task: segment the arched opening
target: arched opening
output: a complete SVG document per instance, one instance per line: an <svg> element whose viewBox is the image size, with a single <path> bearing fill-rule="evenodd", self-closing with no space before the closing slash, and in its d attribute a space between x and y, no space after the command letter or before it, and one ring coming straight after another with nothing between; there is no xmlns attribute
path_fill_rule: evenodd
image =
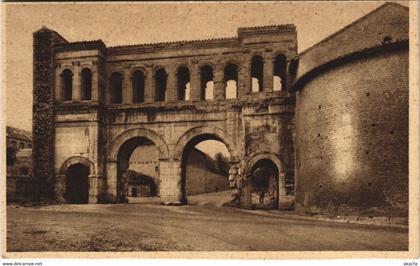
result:
<svg viewBox="0 0 420 266"><path fill-rule="evenodd" d="M194 200L213 200L215 195L219 201L229 202L230 198L229 175L229 166L230 154L226 145L216 136L212 134L203 134L195 137L186 144L183 150L181 165L181 179L182 201L184 204L188 203L188 198L194 198Z"/></svg>
<svg viewBox="0 0 420 266"><path fill-rule="evenodd" d="M61 84L63 99L63 101L70 101L72 100L72 96L73 78L73 74L71 70L67 69L64 69L61 75Z"/></svg>
<svg viewBox="0 0 420 266"><path fill-rule="evenodd" d="M263 90L263 60L261 56L257 55L252 58L251 63L251 91L254 92L262 92Z"/></svg>
<svg viewBox="0 0 420 266"><path fill-rule="evenodd" d="M155 73L155 101L158 102L165 101L167 98L167 74L164 68L159 68Z"/></svg>
<svg viewBox="0 0 420 266"><path fill-rule="evenodd" d="M266 159L261 159L254 164L251 171L251 193L252 209L277 209L279 200L279 187L278 183L279 177L279 170L273 161Z"/></svg>
<svg viewBox="0 0 420 266"><path fill-rule="evenodd" d="M111 103L122 103L122 80L123 78L121 74L117 72L115 72L111 74L110 81L110 89Z"/></svg>
<svg viewBox="0 0 420 266"><path fill-rule="evenodd" d="M117 159L117 202L135 202L140 197L152 197L159 196L159 150L155 143L144 137L135 137L128 140L122 144L118 152Z"/></svg>
<svg viewBox="0 0 420 266"><path fill-rule="evenodd" d="M186 67L180 67L177 72L177 78L178 82L177 86L178 94L178 100L189 100L190 98L190 76L189 69Z"/></svg>
<svg viewBox="0 0 420 266"><path fill-rule="evenodd" d="M225 91L225 98L228 99L232 99L237 98L238 77L238 67L234 64L229 64L225 67L224 71Z"/></svg>
<svg viewBox="0 0 420 266"><path fill-rule="evenodd" d="M201 100L212 100L213 98L213 90L214 86L213 77L214 79L213 71L212 67L208 65L201 67L200 71L201 73L201 83L200 87L201 93Z"/></svg>
<svg viewBox="0 0 420 266"><path fill-rule="evenodd" d="M273 69L274 67L273 76L273 91L279 91L286 90L287 88L287 63L286 58L284 55L280 54L276 56L273 65L274 63Z"/></svg>
<svg viewBox="0 0 420 266"><path fill-rule="evenodd" d="M66 183L65 188L66 186L65 197L66 203L75 204L87 204L89 196L89 168L83 164L77 163L67 168L65 173L66 179Z"/></svg>
<svg viewBox="0 0 420 266"><path fill-rule="evenodd" d="M81 72L81 80L82 78L81 85L81 99L84 100L91 100L92 82L92 71L88 68L83 68Z"/></svg>
<svg viewBox="0 0 420 266"><path fill-rule="evenodd" d="M132 76L132 102L135 103L140 103L144 102L145 82L145 78L144 73L140 70L138 70L134 72Z"/></svg>

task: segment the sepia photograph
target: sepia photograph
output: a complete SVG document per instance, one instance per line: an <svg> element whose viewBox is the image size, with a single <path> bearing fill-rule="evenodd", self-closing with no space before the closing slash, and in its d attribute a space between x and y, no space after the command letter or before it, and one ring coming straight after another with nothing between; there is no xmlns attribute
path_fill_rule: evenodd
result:
<svg viewBox="0 0 420 266"><path fill-rule="evenodd" d="M2 240L2 256L6 258L43 257L108 257L303 258L344 258L348 257L415 258L419 256L418 111L418 5L416 1L321 1L211 2L20 2L2 3L3 23L3 117Z"/></svg>

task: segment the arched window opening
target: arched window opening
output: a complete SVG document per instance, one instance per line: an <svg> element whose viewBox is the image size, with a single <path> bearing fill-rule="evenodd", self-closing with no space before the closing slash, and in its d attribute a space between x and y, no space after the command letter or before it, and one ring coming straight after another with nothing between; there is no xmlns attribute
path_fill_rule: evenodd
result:
<svg viewBox="0 0 420 266"><path fill-rule="evenodd" d="M278 205L279 189L278 185L279 171L276 166L271 160L267 159L262 159L254 163L256 164L252 167L251 186L251 193L252 207L255 209L277 209Z"/></svg>
<svg viewBox="0 0 420 266"><path fill-rule="evenodd" d="M178 100L189 100L190 98L190 89L189 91L190 83L190 76L189 69L186 67L180 67L177 72L178 86L177 84L178 94Z"/></svg>
<svg viewBox="0 0 420 266"><path fill-rule="evenodd" d="M135 103L140 103L144 102L144 93L145 77L143 72L139 70L138 70L134 72L132 78L132 102Z"/></svg>
<svg viewBox="0 0 420 266"><path fill-rule="evenodd" d="M81 85L82 85L81 92L81 99L84 100L91 100L92 82L92 73L90 69L88 68L83 68L81 72L81 76L82 80Z"/></svg>
<svg viewBox="0 0 420 266"><path fill-rule="evenodd" d="M213 80L214 76L213 75L213 71L212 67L207 65L208 66L205 66L201 67L201 88L200 86L201 92L201 100L212 100L213 98L213 90L214 84Z"/></svg>
<svg viewBox="0 0 420 266"><path fill-rule="evenodd" d="M156 102L165 101L167 98L167 74L164 68L159 68L155 73L155 100Z"/></svg>
<svg viewBox="0 0 420 266"><path fill-rule="evenodd" d="M254 92L262 92L263 90L263 60L261 56L256 55L252 58L251 63L251 76L252 80L251 85L251 91Z"/></svg>
<svg viewBox="0 0 420 266"><path fill-rule="evenodd" d="M225 98L228 99L232 99L237 98L238 77L238 67L233 64L229 64L225 67L224 71L225 89Z"/></svg>
<svg viewBox="0 0 420 266"><path fill-rule="evenodd" d="M120 147L117 158L118 162L117 169L117 189L118 193L117 198L117 202L136 202L139 197L150 197L159 196L159 186L160 182L159 177L159 148L150 140L144 137L135 137L128 140Z"/></svg>
<svg viewBox="0 0 420 266"><path fill-rule="evenodd" d="M115 72L111 74L110 83L110 87L111 103L122 103L122 80L123 78L121 74L117 72Z"/></svg>
<svg viewBox="0 0 420 266"><path fill-rule="evenodd" d="M273 78L273 91L277 91L286 90L287 88L287 63L286 58L284 55L280 54L275 57L274 65Z"/></svg>
<svg viewBox="0 0 420 266"><path fill-rule="evenodd" d="M229 162L230 158L230 154L225 144L210 134L205 134L196 137L185 146L183 153L181 167L181 183L183 203L187 203L200 204L200 194L209 193L217 193L218 200L224 200L226 203L230 201L231 194L230 196L229 172L230 166Z"/></svg>
<svg viewBox="0 0 420 266"><path fill-rule="evenodd" d="M62 72L61 77L61 83L62 89L63 101L70 101L72 100L72 96L73 78L73 74L71 70L67 69L66 69Z"/></svg>

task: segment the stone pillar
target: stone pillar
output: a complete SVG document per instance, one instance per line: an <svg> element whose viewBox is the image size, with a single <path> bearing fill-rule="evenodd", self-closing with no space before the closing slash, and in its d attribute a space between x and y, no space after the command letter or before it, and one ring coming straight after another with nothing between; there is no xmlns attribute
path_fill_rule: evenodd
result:
<svg viewBox="0 0 420 266"><path fill-rule="evenodd" d="M91 101L94 102L98 102L99 100L99 75L97 63L94 70L92 73L92 82Z"/></svg>
<svg viewBox="0 0 420 266"><path fill-rule="evenodd" d="M146 69L147 75L146 77L145 75L145 101L146 103L150 103L154 102L155 91L154 90L155 84L154 79L154 75L153 71L152 66L151 66Z"/></svg>
<svg viewBox="0 0 420 266"><path fill-rule="evenodd" d="M273 68L274 66L273 61L270 54L264 57L264 63L263 84L264 88L263 89L264 92L272 92L273 90Z"/></svg>
<svg viewBox="0 0 420 266"><path fill-rule="evenodd" d="M182 204L182 198L181 175L181 162L179 161L160 160L159 165L159 178L161 182L160 185L160 199L162 203L167 204Z"/></svg>
<svg viewBox="0 0 420 266"><path fill-rule="evenodd" d="M55 178L54 191L55 197L55 201L60 204L66 203L65 202L66 183L66 176L64 175L57 175Z"/></svg>
<svg viewBox="0 0 420 266"><path fill-rule="evenodd" d="M289 198L286 194L286 186L285 182L286 178L286 175L284 171L281 171L279 174L278 184L279 188L278 189L279 193L278 197L279 203L278 205L280 210L285 210L290 209L291 203L290 196Z"/></svg>
<svg viewBox="0 0 420 266"><path fill-rule="evenodd" d="M106 168L107 174L105 187L107 188L106 193L106 201L111 202L116 202L117 198L117 161L107 161L107 165Z"/></svg>
<svg viewBox="0 0 420 266"><path fill-rule="evenodd" d="M221 64L217 64L215 67L214 72L214 76L213 83L214 81L213 96L213 100L221 100L225 99L225 89L224 76L224 72L223 65Z"/></svg>
<svg viewBox="0 0 420 266"><path fill-rule="evenodd" d="M131 104L132 102L132 84L130 74L130 67L128 66L124 68L124 75L122 85L122 103L125 104Z"/></svg>
<svg viewBox="0 0 420 266"><path fill-rule="evenodd" d="M178 96L177 79L176 71L174 67L169 67L167 70L167 89L166 87L167 93L167 101L170 102L174 102L178 100Z"/></svg>
<svg viewBox="0 0 420 266"><path fill-rule="evenodd" d="M252 209L252 197L251 186L250 184L246 184L242 186L241 191L241 199L240 204L241 202L241 208L248 209Z"/></svg>
<svg viewBox="0 0 420 266"><path fill-rule="evenodd" d="M246 95L251 91L250 82L250 73L251 75L250 68L250 63L248 62L243 62L241 65L241 66L238 71L238 98L240 98Z"/></svg>
<svg viewBox="0 0 420 266"><path fill-rule="evenodd" d="M73 64L74 66L73 71L73 80L72 97L72 101L75 102L80 102L81 98L81 81L80 68L80 64L81 63L77 62Z"/></svg>
<svg viewBox="0 0 420 266"><path fill-rule="evenodd" d="M201 94L201 74L200 69L198 64L194 64L191 66L190 81L190 100L193 101L200 101L202 97Z"/></svg>
<svg viewBox="0 0 420 266"><path fill-rule="evenodd" d="M61 86L61 69L57 67L56 70L55 81L55 98L56 102L62 102L63 100L63 98Z"/></svg>
<svg viewBox="0 0 420 266"><path fill-rule="evenodd" d="M99 182L98 181L99 177L96 175L89 175L89 195L88 202L89 204L93 204L98 203L98 190L99 192L98 186Z"/></svg>

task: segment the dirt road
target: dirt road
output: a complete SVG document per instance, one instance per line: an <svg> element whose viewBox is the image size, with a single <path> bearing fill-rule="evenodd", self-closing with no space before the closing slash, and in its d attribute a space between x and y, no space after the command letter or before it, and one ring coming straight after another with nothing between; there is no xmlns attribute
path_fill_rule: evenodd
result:
<svg viewBox="0 0 420 266"><path fill-rule="evenodd" d="M7 206L7 251L158 251L162 250L185 251L245 251L250 250L273 251L356 250L408 250L408 230L403 228L380 227L368 225L347 224L286 218L279 215L262 215L243 210L205 206L163 206L156 203L139 203L135 204L91 205L66 205L44 206L39 208Z"/></svg>

